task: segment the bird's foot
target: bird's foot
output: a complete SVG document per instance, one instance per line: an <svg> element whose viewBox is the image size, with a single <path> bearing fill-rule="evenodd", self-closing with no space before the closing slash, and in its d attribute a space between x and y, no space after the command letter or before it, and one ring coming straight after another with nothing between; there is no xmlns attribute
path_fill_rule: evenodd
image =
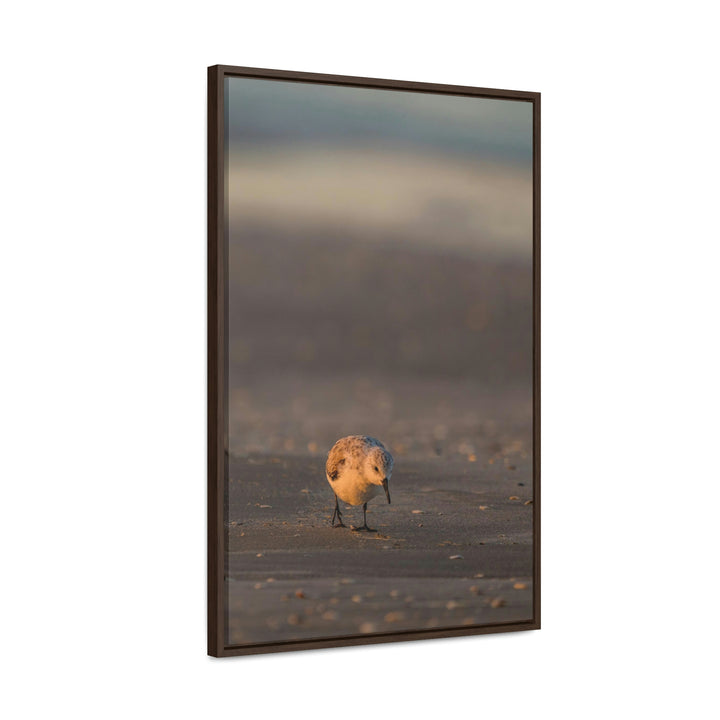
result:
<svg viewBox="0 0 720 720"><path fill-rule="evenodd" d="M366 523L365 525L357 527L352 525L351 530L355 532L360 532L364 531L373 533L378 531L375 529L369 528Z"/></svg>
<svg viewBox="0 0 720 720"><path fill-rule="evenodd" d="M341 521L337 522L339 523L333 523L332 526L334 528L346 528L347 526Z"/></svg>

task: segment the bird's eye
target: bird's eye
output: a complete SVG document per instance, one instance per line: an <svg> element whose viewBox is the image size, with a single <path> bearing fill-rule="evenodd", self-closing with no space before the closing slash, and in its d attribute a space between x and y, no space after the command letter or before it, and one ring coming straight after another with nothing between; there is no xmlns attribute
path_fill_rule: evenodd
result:
<svg viewBox="0 0 720 720"><path fill-rule="evenodd" d="M376 465L374 469L376 473L377 472L379 471L377 466Z"/></svg>

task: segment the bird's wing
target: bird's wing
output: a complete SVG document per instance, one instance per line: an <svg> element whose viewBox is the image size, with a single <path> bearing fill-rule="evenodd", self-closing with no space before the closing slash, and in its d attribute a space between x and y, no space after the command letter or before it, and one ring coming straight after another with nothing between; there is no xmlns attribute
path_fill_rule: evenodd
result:
<svg viewBox="0 0 720 720"><path fill-rule="evenodd" d="M326 465L326 472L329 479L335 481L340 473L340 469L345 462L344 456L334 448L329 454Z"/></svg>

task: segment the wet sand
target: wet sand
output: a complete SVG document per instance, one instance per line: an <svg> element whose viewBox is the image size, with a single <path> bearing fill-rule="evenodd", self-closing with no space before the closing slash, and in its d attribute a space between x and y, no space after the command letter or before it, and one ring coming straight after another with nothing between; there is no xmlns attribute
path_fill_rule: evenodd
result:
<svg viewBox="0 0 720 720"><path fill-rule="evenodd" d="M526 621L532 620L532 499L531 458L515 445L516 449L469 457L397 458L391 484L392 505L377 497L368 505L368 524L378 531L373 534L329 526L335 498L324 476L324 455L252 455L230 458L228 529L228 643L233 645ZM362 524L362 508L343 508L345 524Z"/></svg>

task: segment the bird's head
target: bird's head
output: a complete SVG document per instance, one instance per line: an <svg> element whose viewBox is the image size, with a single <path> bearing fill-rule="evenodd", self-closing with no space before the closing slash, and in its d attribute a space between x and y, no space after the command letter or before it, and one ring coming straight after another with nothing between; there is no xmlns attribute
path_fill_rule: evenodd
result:
<svg viewBox="0 0 720 720"><path fill-rule="evenodd" d="M367 455L365 462L365 477L371 483L383 487L389 504L390 502L390 495L388 486L388 482L391 476L394 462L391 454L386 450L380 447L374 447Z"/></svg>

